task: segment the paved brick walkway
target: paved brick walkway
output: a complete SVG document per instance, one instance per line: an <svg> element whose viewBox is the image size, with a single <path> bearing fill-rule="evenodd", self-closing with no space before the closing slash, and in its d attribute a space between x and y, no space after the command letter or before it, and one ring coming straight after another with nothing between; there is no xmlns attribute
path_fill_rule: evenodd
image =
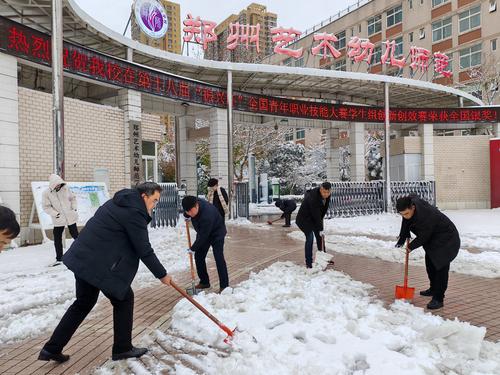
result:
<svg viewBox="0 0 500 375"><path fill-rule="evenodd" d="M0 347L0 374L89 374L110 359L112 342L112 307L105 298L79 329L65 350L72 358L63 366L36 360L37 354L49 335L43 335L34 339L11 345ZM234 285L246 279L251 271L258 271L277 261L289 260L303 264L303 243L293 240L286 236L287 231L279 226L274 226L269 230L257 230L244 227L230 227L225 251L230 277L230 283ZM468 276L452 273L444 308L435 313L447 318L458 318L476 325L487 327L487 340L500 341L500 280ZM394 285L402 283L402 265L369 258L335 254L335 269L343 271L360 281L374 285L374 293L388 304L393 302ZM180 298L173 289L160 285L136 291L134 329L133 334L135 343L139 341L140 337L157 329L168 331L171 310ZM410 267L411 280L410 284L418 290L428 287L424 265ZM215 263L208 265L214 290L218 290ZM183 275L174 275L175 280L186 286L190 286L187 273ZM413 304L424 308L429 299L417 295Z"/></svg>

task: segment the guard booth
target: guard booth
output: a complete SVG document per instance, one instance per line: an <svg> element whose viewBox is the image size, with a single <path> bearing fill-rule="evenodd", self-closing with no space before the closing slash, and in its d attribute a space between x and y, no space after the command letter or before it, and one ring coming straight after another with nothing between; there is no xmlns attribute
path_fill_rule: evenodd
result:
<svg viewBox="0 0 500 375"><path fill-rule="evenodd" d="M500 138L495 139L490 139L490 172L491 194L491 208L496 208L500 207Z"/></svg>

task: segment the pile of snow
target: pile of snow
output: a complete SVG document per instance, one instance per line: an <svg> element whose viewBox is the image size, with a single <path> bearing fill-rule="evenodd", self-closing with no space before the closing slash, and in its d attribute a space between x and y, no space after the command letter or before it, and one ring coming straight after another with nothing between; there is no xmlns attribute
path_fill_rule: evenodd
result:
<svg viewBox="0 0 500 375"><path fill-rule="evenodd" d="M500 251L500 210L485 210L455 210L443 211L455 224L460 234L462 247L473 248L481 250ZM335 218L325 221L327 230L332 233L337 234L367 235L372 236L381 236L395 240L399 234L401 223L401 216L397 214L381 214L347 218Z"/></svg>
<svg viewBox="0 0 500 375"><path fill-rule="evenodd" d="M282 214L282 211L274 205L274 203L270 204L266 203L250 203L249 205L250 215L254 216L257 215L267 215Z"/></svg>
<svg viewBox="0 0 500 375"><path fill-rule="evenodd" d="M74 274L63 265L48 267L55 259L55 251L52 241L41 245L18 248L0 253L0 294L1 298L0 311L0 344L22 340L46 332L53 330L68 307L73 301L75 297L75 283ZM150 229L150 240L160 261L166 268L168 272L186 270L189 266L184 250L187 246L187 241L182 226L178 228ZM146 267L141 263L133 285L135 288L147 286L158 282ZM68 246L72 242L67 240Z"/></svg>
<svg viewBox="0 0 500 375"><path fill-rule="evenodd" d="M250 375L259 374L399 374L496 374L500 373L500 345L484 341L485 328L473 326L465 322L445 320L399 300L388 308L370 295L371 286L352 280L349 276L334 270L322 271L320 266L310 270L289 262L274 264L232 289L226 289L221 295L201 293L195 298L229 328L238 327L232 345L228 347L223 341L227 335L184 299L174 307L171 328L167 333L157 331L144 341L155 354L143 357L141 362L135 360L122 363L127 369L141 373L162 373L193 374L192 367L197 373ZM100 374L109 374L115 364L101 370Z"/></svg>
<svg viewBox="0 0 500 375"><path fill-rule="evenodd" d="M245 218L237 218L235 219L227 220L225 225L232 226L243 227L256 229L260 229L269 230L270 226L266 223L254 223Z"/></svg>

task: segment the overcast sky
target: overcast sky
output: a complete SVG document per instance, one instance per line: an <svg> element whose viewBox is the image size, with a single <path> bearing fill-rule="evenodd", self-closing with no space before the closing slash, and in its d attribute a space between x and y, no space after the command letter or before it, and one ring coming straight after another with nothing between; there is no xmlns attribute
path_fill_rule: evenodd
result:
<svg viewBox="0 0 500 375"><path fill-rule="evenodd" d="M278 26L291 27L303 31L328 18L332 15L356 2L356 0L262 0L253 2L265 5L269 11L278 14ZM124 31L131 9L132 0L76 0L79 6L91 16L110 28L120 33ZM181 4L181 23L187 13L191 13L194 17L199 16L204 19L219 23L231 14L236 14L254 1L250 0L221 0L217 1L197 0L179 0L174 2Z"/></svg>

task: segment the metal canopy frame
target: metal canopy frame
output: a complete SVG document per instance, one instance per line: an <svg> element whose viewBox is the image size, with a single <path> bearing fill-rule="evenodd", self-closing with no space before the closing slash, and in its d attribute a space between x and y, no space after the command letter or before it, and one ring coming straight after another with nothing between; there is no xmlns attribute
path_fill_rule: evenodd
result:
<svg viewBox="0 0 500 375"><path fill-rule="evenodd" d="M74 0L61 0L63 4L63 23L64 39L119 58L127 58L127 49L133 49L133 61L174 74L221 86L227 86L227 71L232 70L233 89L275 96L303 98L380 106L384 106L384 86L387 81L391 86L391 107L458 107L461 97L465 106L483 105L482 101L463 91L449 87L422 81L364 73L345 72L307 68L298 68L261 64L245 64L194 59L158 50L129 39L105 27L83 11ZM50 32L51 0L0 0L0 14L13 20L44 32Z"/></svg>

